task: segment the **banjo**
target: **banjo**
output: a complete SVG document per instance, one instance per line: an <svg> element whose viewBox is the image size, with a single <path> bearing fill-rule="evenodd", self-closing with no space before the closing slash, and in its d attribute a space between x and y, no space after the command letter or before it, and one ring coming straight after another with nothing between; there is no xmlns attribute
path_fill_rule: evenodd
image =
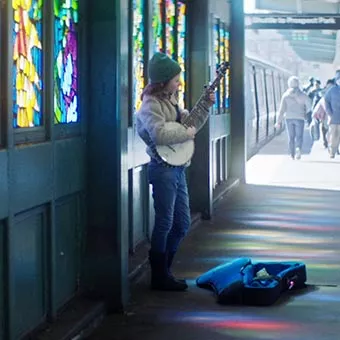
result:
<svg viewBox="0 0 340 340"><path fill-rule="evenodd" d="M210 85L206 86L202 94L187 117L184 120L181 124L186 128L194 126L197 132L202 128L208 119L209 115L209 94L215 90L223 76L225 75L226 71L229 66L229 62L223 62L216 71L217 75L213 82ZM194 151L194 140L192 139L181 143L166 145L155 145L154 150L157 155L162 161L171 166L180 166L184 165L192 158ZM178 125L178 122L168 122L168 124Z"/></svg>

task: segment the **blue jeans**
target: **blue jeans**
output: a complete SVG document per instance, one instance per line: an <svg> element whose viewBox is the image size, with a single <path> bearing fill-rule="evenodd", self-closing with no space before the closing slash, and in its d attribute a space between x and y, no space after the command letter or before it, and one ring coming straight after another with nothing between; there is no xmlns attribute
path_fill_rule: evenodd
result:
<svg viewBox="0 0 340 340"><path fill-rule="evenodd" d="M166 167L152 160L148 166L149 183L152 184L155 215L155 222L151 240L151 250L157 252L165 253L166 252L176 252L180 243L186 234L191 223L189 199L185 171L185 167Z"/></svg>
<svg viewBox="0 0 340 340"><path fill-rule="evenodd" d="M305 123L303 119L286 119L286 124L288 136L289 152L291 156L295 156L295 152L296 148L302 149L303 139L304 127L304 123Z"/></svg>

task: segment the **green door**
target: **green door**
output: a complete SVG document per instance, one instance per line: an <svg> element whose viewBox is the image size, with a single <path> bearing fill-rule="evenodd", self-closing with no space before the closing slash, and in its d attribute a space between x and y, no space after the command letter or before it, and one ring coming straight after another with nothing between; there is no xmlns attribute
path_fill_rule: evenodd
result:
<svg viewBox="0 0 340 340"><path fill-rule="evenodd" d="M0 117L0 321L0 339L19 339L37 327L49 317L55 316L59 309L77 293L79 282L81 241L83 232L85 165L84 110L81 110L82 102L80 71L82 67L80 60L80 45L78 0L34 0L26 2L5 1L0 13L1 31L0 59L1 71L0 92L1 96Z"/></svg>

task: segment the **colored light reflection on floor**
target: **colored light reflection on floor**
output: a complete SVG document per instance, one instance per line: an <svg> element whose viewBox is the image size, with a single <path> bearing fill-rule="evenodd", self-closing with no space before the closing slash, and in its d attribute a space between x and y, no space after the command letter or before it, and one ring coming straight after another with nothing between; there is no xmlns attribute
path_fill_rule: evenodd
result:
<svg viewBox="0 0 340 340"><path fill-rule="evenodd" d="M252 220L248 219L235 219L234 221L244 225L251 226L249 227L256 226L266 228L290 229L298 231L302 231L306 230L313 231L321 231L319 232L328 231L339 231L339 228L331 224L327 224L323 221L319 226L315 220L312 225L309 221L304 222L300 221L295 223L282 218L282 220L267 220L269 219L261 220L253 218Z"/></svg>
<svg viewBox="0 0 340 340"><path fill-rule="evenodd" d="M299 257L300 258L327 258L331 259L339 253L334 249L313 249L307 245L303 247L299 245L290 245L277 243L273 244L269 244L264 242L252 243L254 242L226 242L220 243L216 242L212 244L202 245L201 248L205 250L225 250L229 254L237 252L241 256L251 253L255 256L266 255L273 256L278 255L283 258L287 256L293 256L293 258Z"/></svg>
<svg viewBox="0 0 340 340"><path fill-rule="evenodd" d="M308 268L313 269L323 270L338 269L336 270L340 269L340 264L336 263L336 264L329 263L325 264L319 263L308 263Z"/></svg>
<svg viewBox="0 0 340 340"><path fill-rule="evenodd" d="M223 313L219 312L215 313L211 312L203 313L205 312L194 312L190 313L183 313L175 315L175 321L194 324L198 326L210 329L216 332L235 336L239 338L250 339L258 339L275 338L278 334L282 334L282 332L291 333L299 331L302 327L294 322L289 322L281 320L270 319L256 316L257 315L250 315L246 316L241 314L235 315L235 313Z"/></svg>
<svg viewBox="0 0 340 340"><path fill-rule="evenodd" d="M283 322L263 321L259 321L249 320L247 321L227 321L211 322L210 325L212 327L216 327L226 329L224 328L231 329L247 330L258 331L283 331L292 330L292 324Z"/></svg>
<svg viewBox="0 0 340 340"><path fill-rule="evenodd" d="M308 199L308 201L314 201L318 203L319 204L324 204L324 192L321 190L312 190L314 191L309 190L305 190L303 191L299 190L297 195L293 195L292 191L290 189L289 193L286 193L282 190L275 195L275 193L271 193L271 197L276 198L274 199L286 200L286 199L290 200L294 198L295 200L298 196L299 199L303 198L304 199ZM335 196L335 193L332 195ZM321 198L321 203L320 201Z"/></svg>
<svg viewBox="0 0 340 340"><path fill-rule="evenodd" d="M339 303L340 301L340 296L324 293L313 293L313 295L308 295L302 296L297 299L296 299L295 303L296 307L298 305L305 304L306 302L315 303L315 301L324 302L328 302Z"/></svg>
<svg viewBox="0 0 340 340"><path fill-rule="evenodd" d="M312 217L313 224L320 224L324 225L336 223L339 219L340 215L333 211L330 215L330 211L325 208L320 208L321 210L313 211L315 210L307 210L309 211L288 209L283 210L276 207L272 207L271 210L276 212L274 213L262 213L247 211L248 212L232 211L228 212L228 219L231 219L236 222L241 222L246 223L253 220L258 221L284 221L292 223L294 222L299 223L310 223ZM260 207L256 209L260 211Z"/></svg>
<svg viewBox="0 0 340 340"><path fill-rule="evenodd" d="M232 218L234 219L241 218L245 220L259 219L268 220L273 220L280 219L278 220L297 221L295 222L306 220L304 221L309 221L311 216L313 216L313 222L316 217L318 222L331 221L335 221L340 216L330 215L328 214L327 210L307 211L300 210L294 211L290 209L284 209L280 207L272 207L272 212L260 212L256 211L252 212L243 212L232 210L228 213L228 218Z"/></svg>
<svg viewBox="0 0 340 340"><path fill-rule="evenodd" d="M214 233L213 237L219 239L227 238L233 240L233 238L238 239L249 239L253 240L264 239L268 242L275 242L286 243L293 244L291 243L304 244L319 244L323 243L327 244L338 243L340 242L331 237L323 237L319 235L308 235L301 233L288 233L284 231L278 231L255 229L242 229L240 230L231 230L223 232L218 232Z"/></svg>

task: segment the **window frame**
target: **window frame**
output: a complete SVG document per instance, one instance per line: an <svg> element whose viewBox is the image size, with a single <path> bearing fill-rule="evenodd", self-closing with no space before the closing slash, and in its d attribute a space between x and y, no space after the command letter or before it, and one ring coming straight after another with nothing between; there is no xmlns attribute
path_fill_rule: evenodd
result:
<svg viewBox="0 0 340 340"><path fill-rule="evenodd" d="M266 78L267 90L268 106L269 116L275 111L274 94L274 88L272 87L273 81L273 71L270 69L266 69Z"/></svg>
<svg viewBox="0 0 340 340"><path fill-rule="evenodd" d="M77 122L63 123L54 123L54 80L53 75L54 61L53 57L54 53L54 44L55 38L54 23L55 17L54 15L53 4L51 4L52 10L50 14L51 15L52 37L51 41L53 42L51 52L52 63L50 72L52 72L50 76L52 80L52 84L50 89L51 93L50 95L52 102L51 112L49 118L49 123L52 128L52 134L53 138L59 140L80 136L85 132L86 126L86 121L84 113L85 111L82 107L83 103L88 100L87 92L85 83L81 81L81 75L83 70L87 70L86 65L87 65L86 50L86 45L85 41L86 37L84 30L86 26L86 3L84 1L78 0L78 12L77 35L77 71L78 69L77 78L77 92L78 118Z"/></svg>
<svg viewBox="0 0 340 340"><path fill-rule="evenodd" d="M128 127L131 128L134 123L134 115L136 114L134 106L134 95L133 91L135 78L134 77L134 50L133 46L134 42L133 36L134 16L134 8L133 4L134 0L129 0L129 23L128 41L130 53L128 58L129 66L129 102ZM143 12L144 38L143 36L144 42L143 60L144 66L143 70L144 76L144 87L147 83L147 61L149 58L148 46L149 46L148 28L149 16L149 0L143 0Z"/></svg>
<svg viewBox="0 0 340 340"><path fill-rule="evenodd" d="M13 140L15 145L46 142L56 139L62 139L69 138L81 135L84 128L85 120L82 113L81 105L82 101L81 97L83 92L80 77L83 62L80 51L83 50L82 25L83 16L85 15L85 9L81 1L78 1L78 16L79 20L77 26L77 48L78 52L77 67L78 72L77 76L78 116L78 121L69 123L54 123L54 61L54 43L55 39L54 22L55 18L54 13L53 2L45 0L43 4L42 13L42 85L41 103L42 117L42 125L35 127L26 127L22 128L13 126L13 99L11 98L7 106L8 114L7 118L13 132ZM9 4L7 14L7 34L9 34L9 59L13 66L13 42L12 35L14 22L13 19L13 9L12 4ZM5 86L9 89L13 87L13 73L9 70L5 70L5 66L2 68L9 73L6 85L1 81L3 87Z"/></svg>

